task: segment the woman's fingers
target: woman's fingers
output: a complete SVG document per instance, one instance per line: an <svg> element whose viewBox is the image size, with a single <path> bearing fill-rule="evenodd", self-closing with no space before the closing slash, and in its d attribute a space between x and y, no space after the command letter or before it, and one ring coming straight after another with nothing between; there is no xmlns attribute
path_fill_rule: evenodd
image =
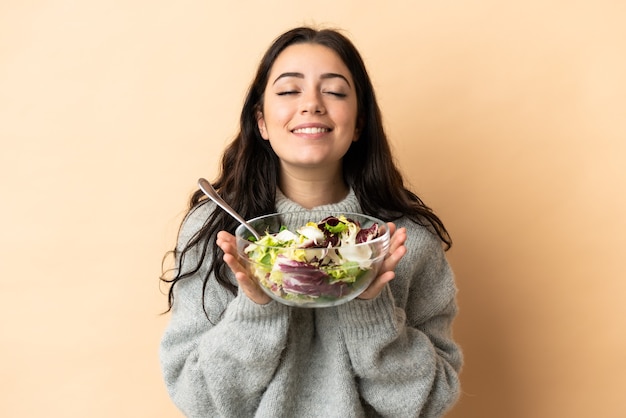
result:
<svg viewBox="0 0 626 418"><path fill-rule="evenodd" d="M390 247L386 257L381 268L381 272L389 271L393 271L406 253L406 249L405 244L407 237L405 228L398 228L392 236L390 242Z"/></svg>
<svg viewBox="0 0 626 418"><path fill-rule="evenodd" d="M231 254L224 254L224 260L231 269L232 270L239 285L239 289L245 293L251 300L258 304L265 304L270 302L270 298L248 274L246 270L241 265Z"/></svg>
<svg viewBox="0 0 626 418"><path fill-rule="evenodd" d="M394 279L395 275L394 270L407 251L404 245L406 238L406 229L404 228L396 229L395 224L389 223L389 228L392 235L390 242L390 249L380 269L379 274L369 287L359 296L359 299L373 299L379 294L387 283Z"/></svg>
<svg viewBox="0 0 626 418"><path fill-rule="evenodd" d="M388 225L391 237L390 238L390 247L388 252L388 256L394 253L396 249L404 244L406 240L406 228L398 228L391 222L386 225Z"/></svg>
<svg viewBox="0 0 626 418"><path fill-rule="evenodd" d="M217 236L216 244L221 248L224 253L223 259L234 274L241 290L253 301L258 304L265 304L270 302L270 298L259 286L254 280L250 278L247 271L239 261L236 246L236 242L234 236L224 231L220 231Z"/></svg>
<svg viewBox="0 0 626 418"><path fill-rule="evenodd" d="M376 277L376 278L365 291L358 296L358 299L362 299L367 300L372 299L379 295L385 285L395 277L395 273L392 271L387 271L380 275Z"/></svg>

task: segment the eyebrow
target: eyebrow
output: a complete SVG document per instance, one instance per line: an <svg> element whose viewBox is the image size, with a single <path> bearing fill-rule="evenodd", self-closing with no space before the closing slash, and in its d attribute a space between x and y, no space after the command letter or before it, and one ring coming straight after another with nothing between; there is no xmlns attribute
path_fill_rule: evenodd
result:
<svg viewBox="0 0 626 418"><path fill-rule="evenodd" d="M286 72L281 74L274 80L273 85L282 78L291 77L300 78L304 79L304 74L297 72ZM351 87L350 83L344 75L336 73L325 73L320 76L321 79L327 79L338 78L342 79Z"/></svg>

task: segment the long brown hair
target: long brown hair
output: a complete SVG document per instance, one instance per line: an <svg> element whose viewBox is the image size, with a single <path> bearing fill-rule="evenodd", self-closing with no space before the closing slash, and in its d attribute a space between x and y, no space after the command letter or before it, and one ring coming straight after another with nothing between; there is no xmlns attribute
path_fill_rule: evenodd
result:
<svg viewBox="0 0 626 418"><path fill-rule="evenodd" d="M267 142L260 135L257 125L257 112L262 111L263 97L271 67L278 56L288 46L299 43L311 43L325 46L335 51L349 69L355 84L358 105L357 118L360 129L359 141L353 142L343 160L343 173L345 181L354 191L364 212L386 221L392 221L404 216L428 228L439 237L448 250L453 243L441 220L422 201L418 196L406 188L401 174L395 164L387 138L383 128L381 113L376 100L373 87L361 56L350 40L337 31L328 29L318 30L307 27L300 27L287 31L275 40L262 58L245 100L240 118L240 131L223 153L220 173L213 185L223 198L246 219L275 212L275 201L279 170L279 159ZM204 277L202 300L204 304L204 293L211 275L224 287L236 294L238 289L228 278L229 270L222 258L224 253L213 243L218 231L225 230L233 233L238 223L218 207L209 217L202 228L176 252L175 278L167 278L163 275L161 279L171 284L168 295L168 303L170 310L174 301L174 286L180 281L197 273L210 252L211 265ZM200 255L197 265L182 272L183 260L191 249L199 251ZM199 189L192 196L189 203L190 212L207 201Z"/></svg>

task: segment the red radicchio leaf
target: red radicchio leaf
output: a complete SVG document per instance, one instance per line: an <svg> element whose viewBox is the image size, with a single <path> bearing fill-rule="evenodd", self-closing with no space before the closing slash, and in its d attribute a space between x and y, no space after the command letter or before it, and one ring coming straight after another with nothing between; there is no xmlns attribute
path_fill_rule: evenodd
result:
<svg viewBox="0 0 626 418"><path fill-rule="evenodd" d="M361 229L358 233L356 237L356 243L361 243L369 241L377 237L379 232L379 228L378 224L374 224L369 228L365 229Z"/></svg>

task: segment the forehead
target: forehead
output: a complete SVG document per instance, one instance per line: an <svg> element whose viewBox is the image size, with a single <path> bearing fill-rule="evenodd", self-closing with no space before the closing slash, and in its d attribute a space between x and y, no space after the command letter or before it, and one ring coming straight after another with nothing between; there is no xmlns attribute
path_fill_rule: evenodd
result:
<svg viewBox="0 0 626 418"><path fill-rule="evenodd" d="M323 74L330 73L335 73L340 74L347 78L352 85L352 76L348 68L338 54L330 48L322 45L309 43L293 44L284 49L277 57L271 68L268 82L272 83L276 77L285 72L295 72L302 73L305 77L318 77Z"/></svg>

